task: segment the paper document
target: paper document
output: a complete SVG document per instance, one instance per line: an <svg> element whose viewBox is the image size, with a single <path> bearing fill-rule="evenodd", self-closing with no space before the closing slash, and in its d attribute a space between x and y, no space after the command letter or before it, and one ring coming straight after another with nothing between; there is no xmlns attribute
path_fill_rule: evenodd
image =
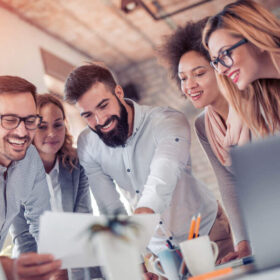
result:
<svg viewBox="0 0 280 280"><path fill-rule="evenodd" d="M91 214L55 212L45 212L40 219L40 232L38 246L38 253L49 253L54 255L58 259L62 259L62 268L69 268L95 266L104 264L97 255L96 245L94 242L95 237L91 240L89 236L89 229L91 224L105 224L106 220L106 216L94 216ZM159 214L148 214L146 215L138 215L130 216L131 220L139 225L139 236L137 239L137 245L140 252L144 251L152 236L159 221Z"/></svg>

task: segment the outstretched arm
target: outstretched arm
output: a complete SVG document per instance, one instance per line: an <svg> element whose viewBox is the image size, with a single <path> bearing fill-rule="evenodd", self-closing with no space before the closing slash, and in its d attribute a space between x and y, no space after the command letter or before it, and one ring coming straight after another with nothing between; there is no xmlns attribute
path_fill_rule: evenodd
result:
<svg viewBox="0 0 280 280"><path fill-rule="evenodd" d="M150 166L150 172L148 176L140 199L137 206L136 212L161 213L169 206L175 189L182 172L184 172L188 163L190 154L189 150L190 146L190 131L188 123L184 115L174 110L168 109L155 121L154 126L153 133L151 137L156 147Z"/></svg>

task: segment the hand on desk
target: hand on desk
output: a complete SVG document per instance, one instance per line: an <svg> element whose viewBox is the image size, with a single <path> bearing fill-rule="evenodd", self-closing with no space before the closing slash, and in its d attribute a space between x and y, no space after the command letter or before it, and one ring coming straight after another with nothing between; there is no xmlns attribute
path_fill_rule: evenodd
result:
<svg viewBox="0 0 280 280"><path fill-rule="evenodd" d="M53 256L47 254L28 253L20 255L17 259L1 258L1 262L8 280L25 280L29 279L36 280L47 280L60 269L61 261L57 260L54 260Z"/></svg>
<svg viewBox="0 0 280 280"><path fill-rule="evenodd" d="M236 245L236 250L235 252L231 252L229 253L219 261L220 262L216 264L220 264L225 263L227 262L238 258L242 258L251 255L251 249L248 241L244 240L240 242L239 242L237 246Z"/></svg>

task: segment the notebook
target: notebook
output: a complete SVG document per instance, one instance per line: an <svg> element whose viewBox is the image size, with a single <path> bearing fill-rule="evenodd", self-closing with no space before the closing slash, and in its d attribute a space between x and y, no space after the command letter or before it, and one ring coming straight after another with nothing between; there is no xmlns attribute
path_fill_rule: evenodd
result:
<svg viewBox="0 0 280 280"><path fill-rule="evenodd" d="M255 267L257 270L269 268L275 266L280 265L280 177L280 136L273 136L261 141L257 141L240 147L233 148L231 152L233 169L236 176L236 191L241 212L250 241L255 259Z"/></svg>

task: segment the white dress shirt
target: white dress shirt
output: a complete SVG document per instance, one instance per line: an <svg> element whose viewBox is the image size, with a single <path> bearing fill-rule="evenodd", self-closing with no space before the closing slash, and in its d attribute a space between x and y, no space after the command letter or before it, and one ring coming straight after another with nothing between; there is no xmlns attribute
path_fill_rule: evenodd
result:
<svg viewBox="0 0 280 280"><path fill-rule="evenodd" d="M133 208L146 207L150 208L157 213L161 213L161 221L167 232L171 232L176 243L187 239L190 223L193 215L200 213L202 217L201 221L200 234L208 234L213 224L217 214L217 202L212 193L200 182L193 177L191 169L190 150L190 128L185 116L181 113L170 108L142 106L130 100L125 100L134 106L134 116L133 133L127 140L125 145L114 148L107 146L97 135L87 127L78 138L78 153L81 165L85 168L93 194L97 202L101 214L112 213L117 209L123 209L114 181L124 193ZM158 253L161 249L166 248L165 241L168 237L160 228L150 243L149 247L154 253ZM138 201L134 207L133 201Z"/></svg>
<svg viewBox="0 0 280 280"><path fill-rule="evenodd" d="M61 189L59 181L59 162L58 158L57 158L54 166L50 172L49 173L48 175L46 172L46 177L48 185L50 196L50 198L51 210L55 212L63 212L62 200L62 196Z"/></svg>

